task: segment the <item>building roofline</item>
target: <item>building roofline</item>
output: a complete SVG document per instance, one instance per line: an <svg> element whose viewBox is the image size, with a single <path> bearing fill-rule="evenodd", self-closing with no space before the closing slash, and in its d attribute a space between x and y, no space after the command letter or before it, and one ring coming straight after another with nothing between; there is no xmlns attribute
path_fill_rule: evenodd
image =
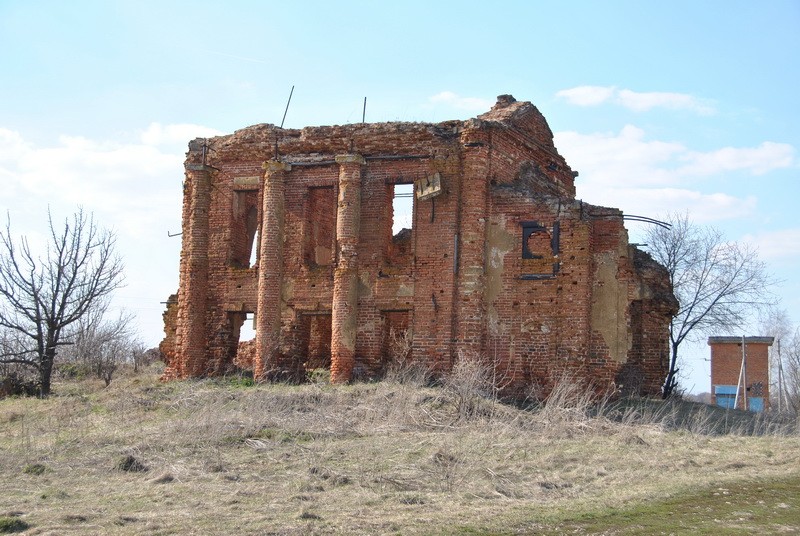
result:
<svg viewBox="0 0 800 536"><path fill-rule="evenodd" d="M735 343L741 344L743 337L737 336L710 336L708 339L708 345L716 344ZM764 336L752 336L748 337L744 337L745 344L763 344L772 345L774 341L774 337Z"/></svg>

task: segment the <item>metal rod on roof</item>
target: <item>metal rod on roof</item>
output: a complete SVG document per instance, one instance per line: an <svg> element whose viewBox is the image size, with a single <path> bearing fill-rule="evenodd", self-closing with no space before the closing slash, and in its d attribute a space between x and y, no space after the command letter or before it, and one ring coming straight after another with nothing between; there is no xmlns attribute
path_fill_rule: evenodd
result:
<svg viewBox="0 0 800 536"><path fill-rule="evenodd" d="M644 216L633 215L629 214L623 214L623 219L628 220L637 221L641 222L654 224L666 229L671 229L671 225L669 223L658 220Z"/></svg>
<svg viewBox="0 0 800 536"><path fill-rule="evenodd" d="M365 122L365 114L367 98L365 95L364 100L362 112L362 124L366 123Z"/></svg>
<svg viewBox="0 0 800 536"><path fill-rule="evenodd" d="M290 93L285 110L280 126L281 130L282 129L284 124L285 118L286 117L291 100L294 88L294 84L291 89Z"/></svg>

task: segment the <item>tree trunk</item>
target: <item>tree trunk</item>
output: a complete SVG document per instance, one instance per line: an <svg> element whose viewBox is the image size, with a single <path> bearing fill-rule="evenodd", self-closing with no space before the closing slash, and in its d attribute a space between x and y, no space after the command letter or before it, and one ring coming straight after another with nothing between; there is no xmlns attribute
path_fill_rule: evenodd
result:
<svg viewBox="0 0 800 536"><path fill-rule="evenodd" d="M677 386L677 376L678 370L677 366L678 348L678 344L672 344L672 349L668 373L665 379L662 392L662 399L668 399L673 395L675 387Z"/></svg>
<svg viewBox="0 0 800 536"><path fill-rule="evenodd" d="M55 355L55 350L48 348L43 357L39 369L39 376L40 397L43 398L48 397L51 392L51 379Z"/></svg>

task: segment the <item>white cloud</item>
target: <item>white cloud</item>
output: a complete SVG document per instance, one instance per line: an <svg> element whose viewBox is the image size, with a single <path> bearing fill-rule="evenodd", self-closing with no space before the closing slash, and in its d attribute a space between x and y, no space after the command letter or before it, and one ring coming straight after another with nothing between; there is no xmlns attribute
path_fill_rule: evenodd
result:
<svg viewBox="0 0 800 536"><path fill-rule="evenodd" d="M600 105L611 98L616 90L614 86L580 86L556 92L556 96L566 99L569 103L583 107Z"/></svg>
<svg viewBox="0 0 800 536"><path fill-rule="evenodd" d="M613 86L578 86L556 92L556 96L564 99L571 104L584 107L595 106L608 102L612 102L636 112L648 111L654 108L665 108L675 110L687 110L703 115L711 115L716 111L710 103L687 94L668 92L637 92L627 89L618 89Z"/></svg>
<svg viewBox="0 0 800 536"><path fill-rule="evenodd" d="M678 93L662 92L636 92L624 89L617 92L616 102L624 107L637 112L646 111L658 107L676 110L685 110L692 111L701 115L710 115L714 113L714 108L705 102L690 95Z"/></svg>
<svg viewBox="0 0 800 536"><path fill-rule="evenodd" d="M764 232L756 234L749 234L744 236L742 240L758 248L760 259L767 261L779 261L796 260L800 259L800 228L790 228Z"/></svg>
<svg viewBox="0 0 800 536"><path fill-rule="evenodd" d="M158 205L160 199L151 195L163 189L163 181L166 176L176 175L174 180L179 181L182 174L181 162L183 158L180 153L165 153L153 146L96 141L81 137L61 136L57 145L50 147L36 147L14 140L0 139L0 154L13 154L2 162L0 173L8 177L17 190L54 203L65 202L84 205L87 209L114 212L140 203Z"/></svg>
<svg viewBox="0 0 800 536"><path fill-rule="evenodd" d="M205 138L224 134L216 129L193 124L175 124L163 125L157 122L153 122L142 133L140 138L142 143L146 145L154 146L179 143L185 145L191 140L197 138Z"/></svg>
<svg viewBox="0 0 800 536"><path fill-rule="evenodd" d="M179 230L184 151L189 138L184 138L178 146L177 139L182 132L192 136L215 132L211 129L189 125L159 125L149 127L142 136L148 143L129 143L107 140L93 140L85 137L61 135L51 146L35 146L13 131L0 129L0 179L5 187L0 190L0 206L9 207L19 232L35 231L44 207L51 207L54 216L70 214L79 205L94 213L104 226L116 229L122 238L137 241L153 235ZM35 212L39 216L27 215Z"/></svg>
<svg viewBox="0 0 800 536"><path fill-rule="evenodd" d="M649 140L644 130L631 125L627 125L617 133L601 133L585 134L569 131L555 133L556 146L573 168L580 172L576 185L579 197L591 203L622 208L627 213L649 215L688 210L698 222L731 219L752 214L756 210L757 198L751 195L735 195L735 177L728 177L726 192L704 191L702 179L723 173L742 172L752 175L760 175L776 169L789 167L796 164L795 150L791 145L769 142L765 142L756 147L726 148L705 152L691 150L681 143Z"/></svg>
<svg viewBox="0 0 800 536"><path fill-rule="evenodd" d="M681 143L647 139L645 131L632 125L626 125L617 133L599 133L585 134L569 131L555 133L555 143L572 167L580 171L582 177L591 177L592 182L600 184L619 184L661 186L671 186L726 172L741 171L754 175L762 175L770 171L787 168L796 165L795 149L790 144L765 142L756 147L728 147L707 152L691 150Z"/></svg>
<svg viewBox="0 0 800 536"><path fill-rule="evenodd" d="M4 128L0 128L0 163L16 159L19 154L27 152L29 148L22 138L19 133Z"/></svg>
<svg viewBox="0 0 800 536"><path fill-rule="evenodd" d="M444 91L429 97L429 102L437 104L445 104L457 109L472 111L488 111L494 105L494 101L473 97L463 97L449 91Z"/></svg>
<svg viewBox="0 0 800 536"><path fill-rule="evenodd" d="M161 337L161 302L176 289L181 238L167 238L167 231L178 232L180 228L184 152L188 141L194 137L213 135L218 131L197 125L162 125L155 123L141 132L139 141L95 140L79 136L62 136L50 146L35 146L16 132L0 128L0 206L9 209L14 235L25 234L34 244L43 245L46 228L47 209L51 210L56 226L80 205L93 214L98 225L116 230L117 249L126 267L126 287L120 291L116 306L123 306L137 314L146 344L155 344Z"/></svg>
<svg viewBox="0 0 800 536"><path fill-rule="evenodd" d="M757 200L753 195L742 198L719 192L705 193L695 190L679 188L639 188L622 185L611 187L599 186L590 182L577 185L578 197L592 204L620 208L624 213L655 217L663 216L669 213L688 211L696 222L706 222L726 220L743 217L751 214L756 210ZM635 223L629 223L628 227L636 227Z"/></svg>
<svg viewBox="0 0 800 536"><path fill-rule="evenodd" d="M602 185L627 184L644 185L672 185L677 181L674 172L669 165L678 155L685 154L686 149L682 144L667 142L646 140L644 131L632 125L626 125L618 134L608 133L583 134L576 132L556 132L555 137L555 144L573 168L581 172L581 178L591 177L592 183Z"/></svg>
<svg viewBox="0 0 800 536"><path fill-rule="evenodd" d="M727 171L745 170L754 175L762 175L772 170L790 167L795 163L795 151L792 146L784 143L764 142L756 148L739 148L727 147L707 153L691 152L685 155L684 159L691 162L679 170L684 175L706 176Z"/></svg>

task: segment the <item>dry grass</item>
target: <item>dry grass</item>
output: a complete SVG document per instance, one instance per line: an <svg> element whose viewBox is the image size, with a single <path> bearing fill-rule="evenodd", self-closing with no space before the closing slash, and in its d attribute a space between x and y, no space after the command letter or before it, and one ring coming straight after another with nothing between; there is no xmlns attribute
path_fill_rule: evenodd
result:
<svg viewBox="0 0 800 536"><path fill-rule="evenodd" d="M498 403L482 388L470 390L468 378L453 378L437 389L396 381L339 387L317 384L299 386L271 385L245 387L235 381L157 383L157 371L120 378L105 389L91 382L55 385L56 395L47 400L13 399L0 401L0 515L29 524L26 534L407 534L528 532L561 524L580 516L704 488L799 474L800 440L791 422L751 428L731 426L723 435L711 425L720 419L709 411L688 413L678 406L658 402L602 406L599 416L595 402L565 382L541 409L523 410ZM464 374L478 374L465 366Z"/></svg>

